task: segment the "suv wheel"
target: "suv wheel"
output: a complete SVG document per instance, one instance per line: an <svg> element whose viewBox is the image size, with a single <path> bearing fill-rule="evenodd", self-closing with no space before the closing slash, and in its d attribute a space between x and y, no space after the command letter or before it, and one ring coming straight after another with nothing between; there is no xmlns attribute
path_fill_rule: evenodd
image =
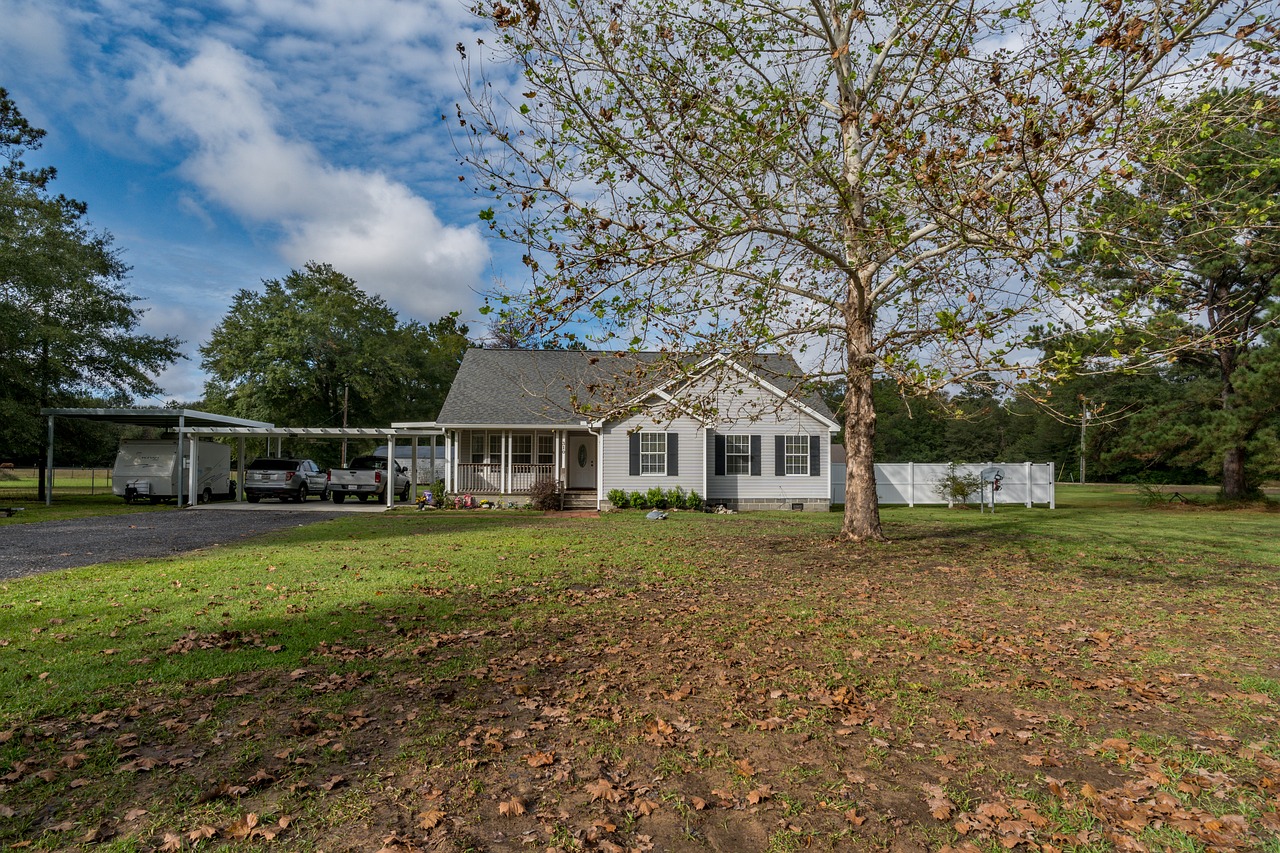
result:
<svg viewBox="0 0 1280 853"><path fill-rule="evenodd" d="M305 502L308 496L308 486L304 481L299 488L296 499L299 503Z"/></svg>

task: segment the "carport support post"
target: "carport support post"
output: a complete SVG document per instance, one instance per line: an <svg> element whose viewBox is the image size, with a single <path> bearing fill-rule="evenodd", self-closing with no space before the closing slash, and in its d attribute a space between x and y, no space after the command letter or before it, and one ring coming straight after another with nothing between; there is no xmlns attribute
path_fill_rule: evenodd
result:
<svg viewBox="0 0 1280 853"><path fill-rule="evenodd" d="M49 414L47 422L47 440L45 478L45 506L51 506L53 482L54 438L54 416Z"/></svg>
<svg viewBox="0 0 1280 853"><path fill-rule="evenodd" d="M237 476L235 501L240 502L244 500L244 490L246 439L242 434L237 441Z"/></svg>
<svg viewBox="0 0 1280 853"><path fill-rule="evenodd" d="M418 436L414 435L411 440L411 450L412 450L410 471L411 487L411 494L416 500L418 492L418 459L419 441Z"/></svg>
<svg viewBox="0 0 1280 853"><path fill-rule="evenodd" d="M177 458L175 464L177 466L176 489L177 489L176 500L179 507L183 507L183 473L184 449L185 425L185 416L180 413L178 423L177 452Z"/></svg>
<svg viewBox="0 0 1280 853"><path fill-rule="evenodd" d="M194 506L198 503L199 493L198 436L190 438L190 467L188 497L188 506Z"/></svg>
<svg viewBox="0 0 1280 853"><path fill-rule="evenodd" d="M395 457L395 446L394 435L388 434L387 453L388 464L387 469L388 479L386 487L386 504L389 509L394 507L395 496L396 474L397 465Z"/></svg>

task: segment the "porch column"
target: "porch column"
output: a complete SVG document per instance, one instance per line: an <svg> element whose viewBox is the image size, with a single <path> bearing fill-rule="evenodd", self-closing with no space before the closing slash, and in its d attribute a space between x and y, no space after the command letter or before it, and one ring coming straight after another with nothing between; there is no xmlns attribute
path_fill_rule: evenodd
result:
<svg viewBox="0 0 1280 853"><path fill-rule="evenodd" d="M604 431L605 427L601 423L600 431L597 435L596 480L596 510L599 511L601 507L601 501L603 496L604 450Z"/></svg>
<svg viewBox="0 0 1280 853"><path fill-rule="evenodd" d="M453 433L447 431L444 435L444 476L443 476L445 492L448 493L453 491L452 486L453 479L452 474L452 439Z"/></svg>

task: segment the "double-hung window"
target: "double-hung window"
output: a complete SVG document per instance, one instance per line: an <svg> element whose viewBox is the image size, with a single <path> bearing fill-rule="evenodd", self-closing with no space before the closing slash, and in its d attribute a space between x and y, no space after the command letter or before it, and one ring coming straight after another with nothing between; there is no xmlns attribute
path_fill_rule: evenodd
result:
<svg viewBox="0 0 1280 853"><path fill-rule="evenodd" d="M554 464L554 444L555 436L548 434L540 434L537 438L537 463L540 465L550 465Z"/></svg>
<svg viewBox="0 0 1280 853"><path fill-rule="evenodd" d="M640 475L664 475L667 471L667 437L665 433L649 432L641 432L639 436L640 444Z"/></svg>
<svg viewBox="0 0 1280 853"><path fill-rule="evenodd" d="M751 471L751 448L749 435L726 435L725 440L725 475L749 475Z"/></svg>
<svg viewBox="0 0 1280 853"><path fill-rule="evenodd" d="M809 475L810 454L809 445L810 437L806 435L787 435L784 441L785 465L784 469L786 475Z"/></svg>
<svg viewBox="0 0 1280 853"><path fill-rule="evenodd" d="M528 434L514 434L511 439L512 444L511 449L512 460L513 464L532 464L533 458L533 437Z"/></svg>

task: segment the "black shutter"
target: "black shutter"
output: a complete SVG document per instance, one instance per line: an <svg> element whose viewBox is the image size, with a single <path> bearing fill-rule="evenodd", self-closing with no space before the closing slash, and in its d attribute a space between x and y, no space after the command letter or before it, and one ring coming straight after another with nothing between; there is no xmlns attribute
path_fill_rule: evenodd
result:
<svg viewBox="0 0 1280 853"><path fill-rule="evenodd" d="M679 472L678 460L679 456L678 451L678 434L674 433L666 433L666 474L669 476L677 476Z"/></svg>
<svg viewBox="0 0 1280 853"><path fill-rule="evenodd" d="M774 442L775 446L775 476L782 477L786 475L786 461L785 436L781 435L777 435Z"/></svg>
<svg viewBox="0 0 1280 853"><path fill-rule="evenodd" d="M819 476L821 463L821 446L819 438L814 436L808 436L809 448L809 458L810 476Z"/></svg>
<svg viewBox="0 0 1280 853"><path fill-rule="evenodd" d="M750 472L751 476L761 476L761 451L762 441L760 435L752 435L750 438L750 450L751 454L750 461Z"/></svg>
<svg viewBox="0 0 1280 853"><path fill-rule="evenodd" d="M629 454L630 476L640 476L640 433L634 432L629 435Z"/></svg>
<svg viewBox="0 0 1280 853"><path fill-rule="evenodd" d="M718 434L714 436L715 449L714 458L714 471L716 476L724 476L726 473L726 436Z"/></svg>

